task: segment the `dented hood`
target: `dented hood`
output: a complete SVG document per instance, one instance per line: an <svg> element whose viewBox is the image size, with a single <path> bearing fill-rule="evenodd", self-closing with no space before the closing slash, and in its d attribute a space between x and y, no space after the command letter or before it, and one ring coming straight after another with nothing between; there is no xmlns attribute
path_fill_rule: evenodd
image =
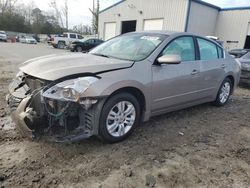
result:
<svg viewBox="0 0 250 188"><path fill-rule="evenodd" d="M41 57L29 60L23 63L20 69L23 72L34 77L42 79L52 81L64 77L76 74L87 73L91 73L95 74L96 73L115 70L115 69L128 68L134 65L132 61L121 60L110 58L102 57L90 54L76 53L69 54L68 52L64 54L58 54L46 56Z"/></svg>

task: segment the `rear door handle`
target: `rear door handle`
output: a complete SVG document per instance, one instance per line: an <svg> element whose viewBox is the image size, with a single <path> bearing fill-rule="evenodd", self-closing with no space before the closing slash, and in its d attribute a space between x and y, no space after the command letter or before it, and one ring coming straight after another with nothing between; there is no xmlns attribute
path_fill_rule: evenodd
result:
<svg viewBox="0 0 250 188"><path fill-rule="evenodd" d="M191 75L195 75L199 73L198 70L193 70L191 74Z"/></svg>

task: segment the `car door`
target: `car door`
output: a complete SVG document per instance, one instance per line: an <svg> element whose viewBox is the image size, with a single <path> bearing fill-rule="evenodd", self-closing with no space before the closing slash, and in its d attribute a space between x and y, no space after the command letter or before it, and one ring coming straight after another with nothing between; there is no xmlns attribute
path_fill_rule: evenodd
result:
<svg viewBox="0 0 250 188"><path fill-rule="evenodd" d="M152 102L153 100L152 109L154 111L160 111L168 108L191 104L199 98L197 94L197 86L200 81L200 68L199 61L196 60L197 56L194 38L191 36L183 36L175 39L170 42L159 56L168 55L179 55L182 60L180 64L156 64L152 66L152 74L153 79L152 92Z"/></svg>
<svg viewBox="0 0 250 188"><path fill-rule="evenodd" d="M91 40L88 40L86 48L86 50L89 50L93 48L94 46L94 39L89 39Z"/></svg>
<svg viewBox="0 0 250 188"><path fill-rule="evenodd" d="M77 41L77 35L75 34L69 34L69 44L75 41Z"/></svg>
<svg viewBox="0 0 250 188"><path fill-rule="evenodd" d="M225 75L225 69L227 65L227 63L225 59L224 58L224 52L222 48L214 42L207 40L203 38L197 37L197 40L200 57L200 72L202 83L203 84L198 85L199 89L199 95L204 98L210 98L214 96L217 92L219 87L224 79Z"/></svg>

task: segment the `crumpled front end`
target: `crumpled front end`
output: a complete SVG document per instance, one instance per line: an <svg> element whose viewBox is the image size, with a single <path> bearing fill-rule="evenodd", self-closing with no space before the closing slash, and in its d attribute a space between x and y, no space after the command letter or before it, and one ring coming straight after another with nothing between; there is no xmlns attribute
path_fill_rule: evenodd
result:
<svg viewBox="0 0 250 188"><path fill-rule="evenodd" d="M61 91L59 85L27 75L23 73L19 73L9 86L9 94L7 97L7 101L11 111L11 116L16 125L17 128L22 135L31 138L36 138L42 136L46 136L58 142L75 141L86 138L98 134L98 127L100 112L101 105L103 104L104 99L99 99L77 98L74 100L70 99L72 92L71 87L65 86ZM69 98L61 97L65 95ZM78 86L82 88L82 85Z"/></svg>

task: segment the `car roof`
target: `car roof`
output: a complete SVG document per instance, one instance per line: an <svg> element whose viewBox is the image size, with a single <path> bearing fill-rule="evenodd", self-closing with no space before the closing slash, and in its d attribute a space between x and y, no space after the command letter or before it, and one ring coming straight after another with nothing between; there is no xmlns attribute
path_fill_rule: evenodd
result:
<svg viewBox="0 0 250 188"><path fill-rule="evenodd" d="M71 34L80 35L82 34L74 33L65 32L62 34Z"/></svg>
<svg viewBox="0 0 250 188"><path fill-rule="evenodd" d="M198 35L194 33L184 32L171 31L163 30L148 30L148 31L132 32L130 33L140 33L155 34L160 34L170 36L174 35L174 36L189 35L200 37L211 41L215 41L213 40L212 40L204 36Z"/></svg>
<svg viewBox="0 0 250 188"><path fill-rule="evenodd" d="M181 32L170 31L160 30L145 30L147 31L133 32L131 33L141 33L156 34L171 35L181 33Z"/></svg>
<svg viewBox="0 0 250 188"><path fill-rule="evenodd" d="M198 35L193 33L185 32L168 31L164 30L150 30L148 31L133 32L127 33L124 35L129 34L135 33L142 34L159 34L169 36L175 37L184 36L190 36L188 35L198 37L211 42L223 48L217 41L210 39L204 36Z"/></svg>

